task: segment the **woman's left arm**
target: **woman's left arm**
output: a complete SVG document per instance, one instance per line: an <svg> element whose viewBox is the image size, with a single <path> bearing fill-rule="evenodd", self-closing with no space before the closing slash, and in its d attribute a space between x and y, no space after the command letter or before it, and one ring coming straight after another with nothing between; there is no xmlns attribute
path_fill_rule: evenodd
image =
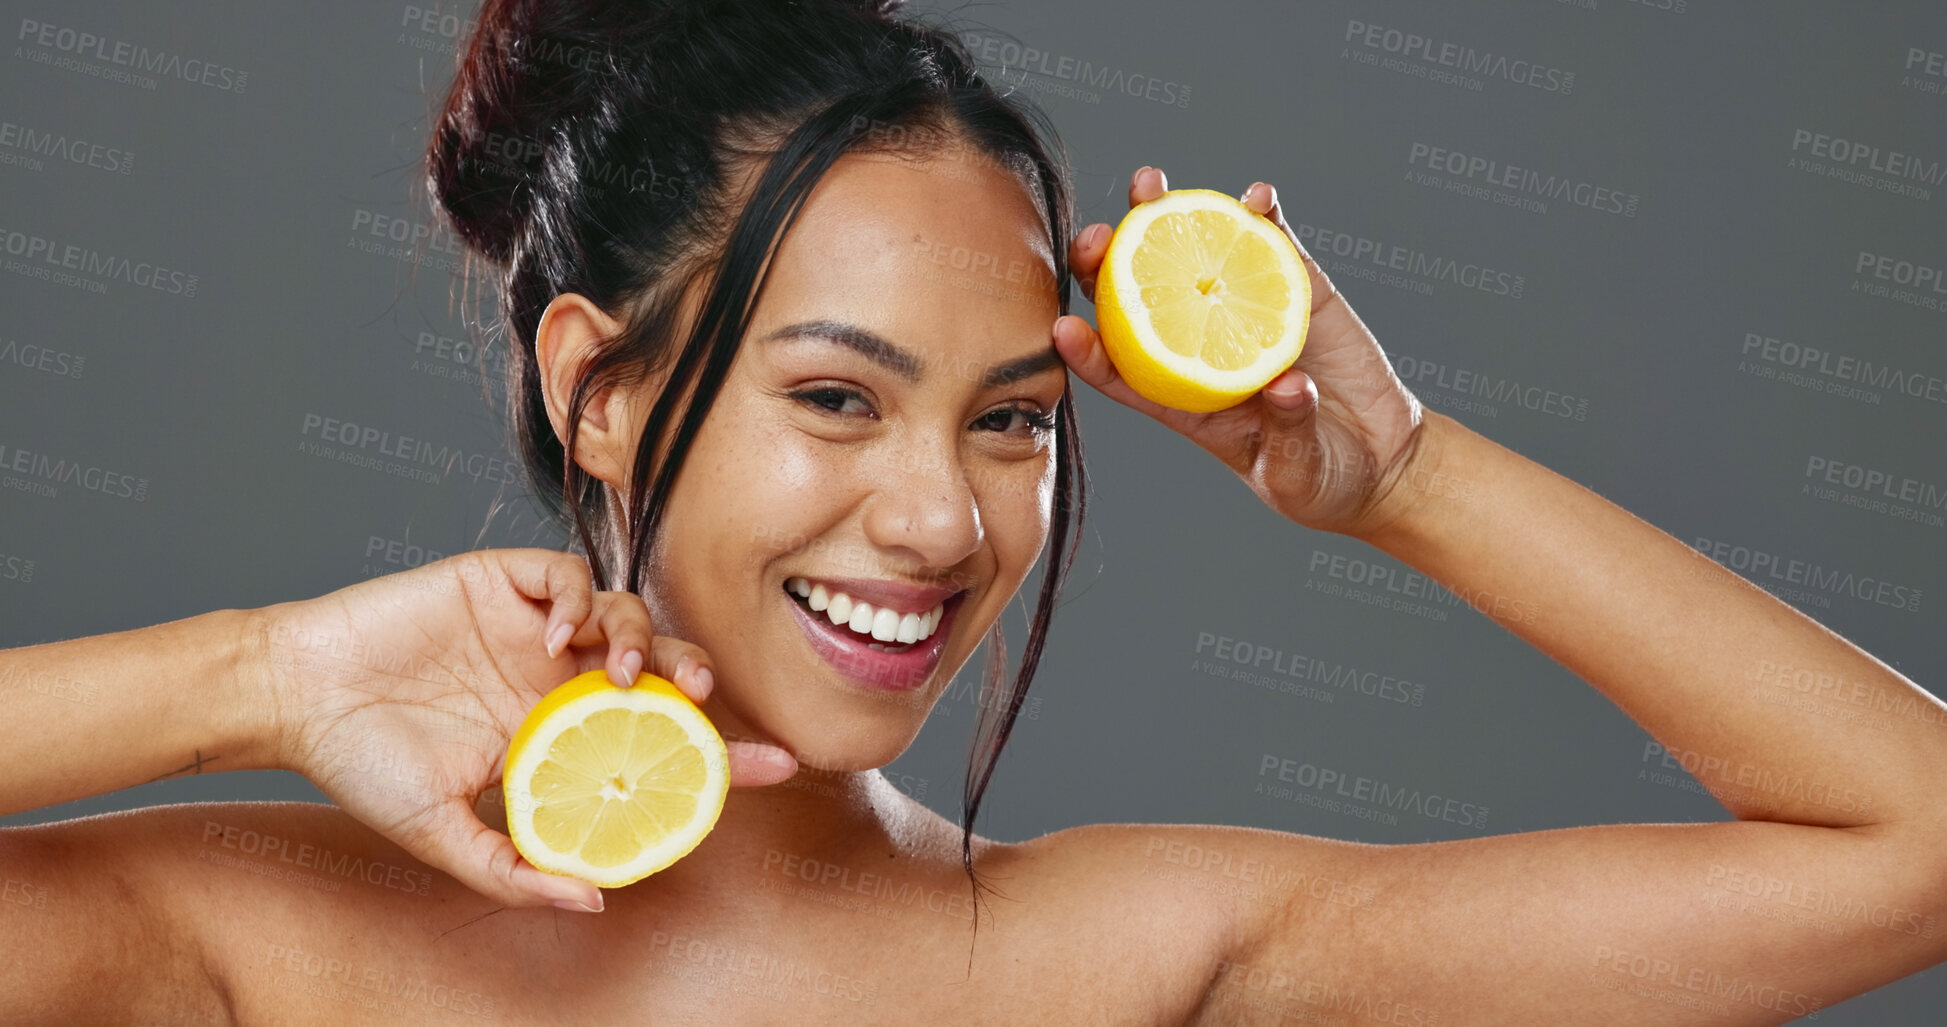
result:
<svg viewBox="0 0 1947 1027"><path fill-rule="evenodd" d="M1358 537L1427 574L1601 691L1656 739L1648 758L1671 772L1680 765L1740 819L1901 832L1919 860L1947 864L1947 705L1846 639L1594 492L1438 414L1429 414L1420 447L1405 476L1442 487L1398 487Z"/></svg>
<svg viewBox="0 0 1947 1027"><path fill-rule="evenodd" d="M1057 321L1054 341L1072 370L1099 390L1181 432L1224 461L1267 503L1300 524L1361 539L1420 570L1596 687L1654 736L1643 754L1658 772L1688 771L1738 818L1723 823L1602 825L1410 845L1372 846L1245 828L1185 827L1145 831L1247 862L1357 883L1371 899L1353 907L1273 888L1235 910L1206 1004L1226 990L1297 1013L1357 1000L1405 1017L1397 1023L1776 1024L1947 960L1947 808L1947 706L1863 650L1601 496L1419 404L1393 375L1378 345L1308 255L1314 299L1312 334L1298 363L1238 407L1208 415L1165 409L1134 394L1116 374L1092 328L1075 316ZM1086 290L1107 238L1091 226L1070 250ZM1131 205L1162 194L1161 174L1145 170L1132 180ZM1247 190L1247 204L1284 227L1269 186Z"/></svg>
<svg viewBox="0 0 1947 1027"><path fill-rule="evenodd" d="M1837 634L1610 501L1436 412L1426 411L1395 376L1379 345L1308 253L1313 295L1312 328L1298 363L1241 405L1211 414L1191 414L1160 406L1135 394L1117 375L1093 330L1077 316L1058 320L1055 341L1073 370L1100 391L1167 424L1224 461L1268 504L1300 524L1361 539L1423 572L1596 687L1653 735L1673 765L1690 772L1740 818L1849 828L1897 824L1922 832L1940 864L1947 858L1947 705ZM1088 292L1108 239L1093 226L1079 234L1070 260ZM1877 714L1863 731L1857 718L1815 715L1793 705L1755 700L1800 691L1830 706ZM1256 182L1243 198L1292 237L1270 186ZM1162 195L1161 172L1145 168L1132 177L1131 205Z"/></svg>

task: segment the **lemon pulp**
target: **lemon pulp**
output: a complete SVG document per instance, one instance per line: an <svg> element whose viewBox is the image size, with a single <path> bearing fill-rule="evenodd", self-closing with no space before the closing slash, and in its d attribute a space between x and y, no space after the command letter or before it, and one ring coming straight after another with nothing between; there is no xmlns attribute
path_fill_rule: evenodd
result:
<svg viewBox="0 0 1947 1027"><path fill-rule="evenodd" d="M669 681L644 673L632 689L616 688L601 669L582 674L553 690L532 710L510 742L503 778L510 836L524 857L538 868L614 888L663 869L691 851L714 826L728 789L727 747L698 708Z"/></svg>
<svg viewBox="0 0 1947 1027"><path fill-rule="evenodd" d="M1097 282L1097 321L1110 359L1136 392L1163 405L1194 412L1220 410L1243 400L1288 368L1302 350L1311 300L1309 276L1296 249L1281 229L1237 200L1211 190L1175 190L1133 208L1113 233Z"/></svg>

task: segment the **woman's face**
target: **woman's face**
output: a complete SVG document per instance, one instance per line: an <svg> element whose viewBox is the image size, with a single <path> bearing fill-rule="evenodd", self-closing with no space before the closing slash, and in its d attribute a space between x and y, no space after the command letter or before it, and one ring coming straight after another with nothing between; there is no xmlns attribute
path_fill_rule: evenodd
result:
<svg viewBox="0 0 1947 1027"><path fill-rule="evenodd" d="M773 740L814 768L859 769L884 765L907 749L939 696L1017 591L1047 540L1055 470L1055 430L1046 426L1068 382L1050 336L1058 311L1047 232L1020 180L983 162L950 156L919 163L883 156L847 155L817 185L775 255L748 333L671 495L645 591L658 631L699 644L713 657L717 686L704 710L727 736ZM630 438L638 438L652 396L633 396Z"/></svg>

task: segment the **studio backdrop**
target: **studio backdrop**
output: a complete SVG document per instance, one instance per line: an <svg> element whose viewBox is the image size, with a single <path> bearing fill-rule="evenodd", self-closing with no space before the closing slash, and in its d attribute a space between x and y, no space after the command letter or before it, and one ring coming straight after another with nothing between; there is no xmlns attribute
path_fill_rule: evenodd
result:
<svg viewBox="0 0 1947 1027"><path fill-rule="evenodd" d="M1179 189L1275 184L1286 216L1424 404L1608 497L1938 692L1947 664L1947 7L1925 0L1863 4L1713 0L1284 0L1011 2L919 6L958 25L985 73L1046 110L1069 151L1084 223L1121 219L1133 170L1152 163ZM433 219L419 160L473 10L467 3L176 3L7 1L0 101L0 646L20 646L309 597L476 547L567 545L525 491L497 404L503 360L452 302L462 246ZM1696 778L1599 693L1447 590L1370 546L1287 523L1192 443L1075 381L1091 485L1086 537L1038 674L982 810L981 832L1008 842L1091 821L1237 824L1384 844L1602 823L1729 819ZM896 786L955 820L983 680L976 656L887 775ZM194 798L323 798L294 773L195 774L13 818L15 824ZM1947 984L1938 967L1821 1012L1821 1023L1937 1024ZM914 253L957 275L996 273L947 248ZM1020 604L1004 619L1016 657L1027 626ZM1827 702L1832 716L1889 716ZM1785 687L1755 701L1806 701Z"/></svg>

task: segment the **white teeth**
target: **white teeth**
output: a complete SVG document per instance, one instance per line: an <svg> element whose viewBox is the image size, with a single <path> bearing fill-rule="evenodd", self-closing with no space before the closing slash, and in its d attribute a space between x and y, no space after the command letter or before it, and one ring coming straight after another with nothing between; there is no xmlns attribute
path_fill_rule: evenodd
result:
<svg viewBox="0 0 1947 1027"><path fill-rule="evenodd" d="M943 603L923 613L904 613L853 599L845 593L829 589L822 583L814 584L804 577L792 577L785 581L786 590L805 600L811 611L824 613L830 622L884 643L909 644L926 640L936 631L944 615Z"/></svg>

